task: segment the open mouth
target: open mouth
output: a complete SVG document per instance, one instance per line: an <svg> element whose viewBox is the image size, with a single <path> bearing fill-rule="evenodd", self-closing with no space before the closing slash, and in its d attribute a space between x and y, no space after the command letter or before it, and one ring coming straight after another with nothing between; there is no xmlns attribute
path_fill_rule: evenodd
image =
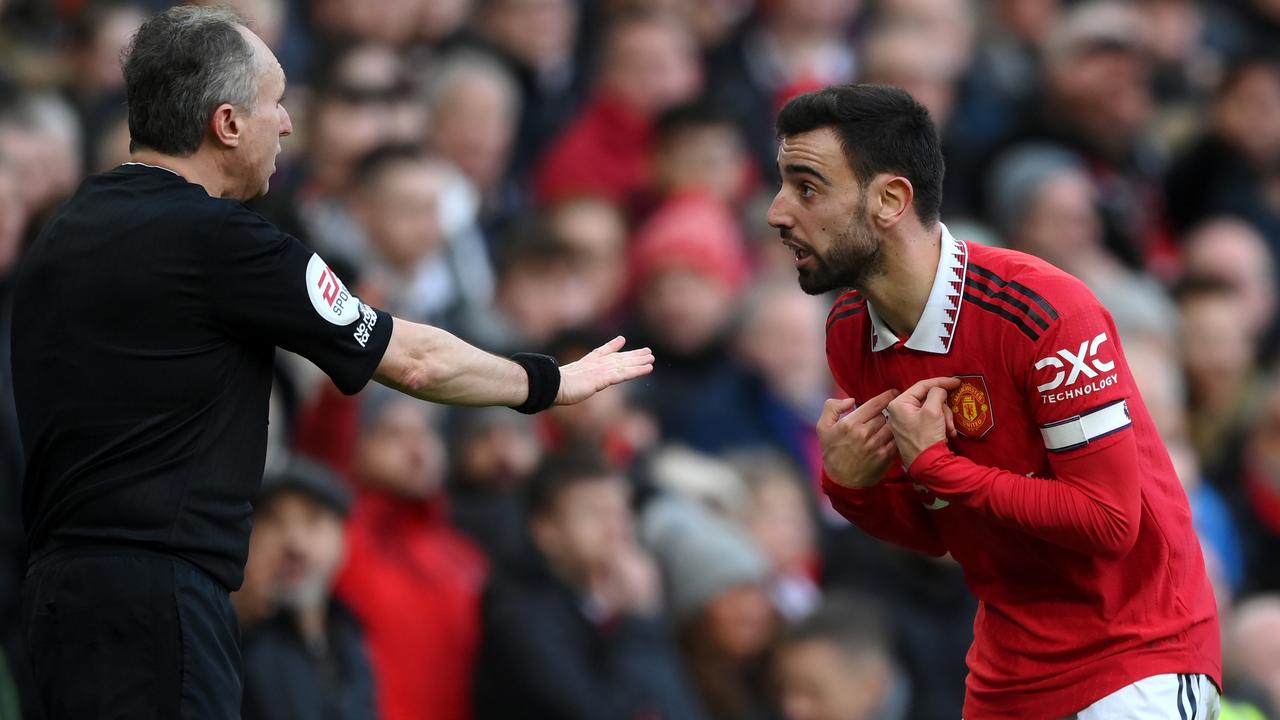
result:
<svg viewBox="0 0 1280 720"><path fill-rule="evenodd" d="M782 243L793 252L796 263L803 262L812 256L812 252L805 246L793 240L786 240Z"/></svg>

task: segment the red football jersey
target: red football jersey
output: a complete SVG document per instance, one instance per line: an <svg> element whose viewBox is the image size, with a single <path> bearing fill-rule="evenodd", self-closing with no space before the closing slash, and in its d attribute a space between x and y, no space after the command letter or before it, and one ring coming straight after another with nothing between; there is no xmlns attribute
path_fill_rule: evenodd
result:
<svg viewBox="0 0 1280 720"><path fill-rule="evenodd" d="M836 303L827 322L827 357L836 382L857 401L893 388L904 390L925 377L959 376L963 383L947 397L959 435L924 451L907 470L896 462L880 484L867 489L847 489L824 477L823 486L838 511L872 536L936 556L949 552L962 567L969 587L980 601L970 653L964 718L1061 718L1141 678L1164 673L1204 673L1220 684L1221 666L1217 611L1184 491L1132 379L1111 316L1079 280L1030 255L956 241L943 226L939 267L926 307L910 339L897 338L858 292L845 293Z"/></svg>

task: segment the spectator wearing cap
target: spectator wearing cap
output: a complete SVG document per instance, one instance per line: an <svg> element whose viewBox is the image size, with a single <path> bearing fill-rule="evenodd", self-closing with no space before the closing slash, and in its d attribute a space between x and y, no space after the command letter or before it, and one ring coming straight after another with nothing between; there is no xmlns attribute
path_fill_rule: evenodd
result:
<svg viewBox="0 0 1280 720"><path fill-rule="evenodd" d="M444 443L429 421L428 407L379 388L367 388L363 396L360 431L354 464L358 487L357 499L347 525L349 554L337 581L337 593L365 627L374 669L381 720L465 720L471 717L469 697L472 667L480 637L479 603L488 567L479 548L448 524L448 509L443 487L446 464Z"/></svg>
<svg viewBox="0 0 1280 720"><path fill-rule="evenodd" d="M322 464L297 456L280 472L266 476L255 504L254 521L255 551L274 559L270 593L279 608L275 616L254 625L243 643L244 689L242 717L253 720L372 720L375 716L373 677L363 633L353 616L331 596L333 581L343 559L345 543L343 521L351 506L350 492L334 472Z"/></svg>
<svg viewBox="0 0 1280 720"><path fill-rule="evenodd" d="M701 716L677 664L662 612L661 583L652 560L638 545L634 536L627 479L610 468L594 449L577 446L548 457L530 480L526 496L532 545L528 563L509 566L488 589L484 602L485 640L476 678L475 699L478 720L696 720Z"/></svg>
<svg viewBox="0 0 1280 720"><path fill-rule="evenodd" d="M632 286L638 327L631 334L641 336L662 358L648 382L634 388L638 404L656 418L665 438L711 453L747 446L786 444L768 420L769 400L763 381L734 359L732 340L743 294L751 275L738 222L721 203L700 193L688 193L668 199L635 234L631 256Z"/></svg>
<svg viewBox="0 0 1280 720"><path fill-rule="evenodd" d="M779 717L764 691L767 683L766 654L778 628L778 619L767 592L768 561L743 528L726 517L718 516L688 497L674 493L651 500L645 507L640 535L658 560L666 582L668 602L675 623L683 665L693 683L707 718L714 720L764 720Z"/></svg>

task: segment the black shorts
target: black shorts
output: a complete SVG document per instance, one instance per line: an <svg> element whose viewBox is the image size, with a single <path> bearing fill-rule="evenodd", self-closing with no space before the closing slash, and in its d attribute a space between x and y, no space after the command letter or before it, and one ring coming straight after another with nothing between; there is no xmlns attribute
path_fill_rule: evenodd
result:
<svg viewBox="0 0 1280 720"><path fill-rule="evenodd" d="M23 589L23 622L38 699L47 720L125 718L227 720L240 717L241 680L238 624L226 589L186 561L159 554L102 553L63 555L41 560L29 570Z"/></svg>

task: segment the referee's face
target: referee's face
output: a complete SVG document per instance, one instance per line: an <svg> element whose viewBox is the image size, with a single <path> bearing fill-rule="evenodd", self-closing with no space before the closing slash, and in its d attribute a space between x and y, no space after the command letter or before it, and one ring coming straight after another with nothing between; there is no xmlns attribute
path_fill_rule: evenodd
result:
<svg viewBox="0 0 1280 720"><path fill-rule="evenodd" d="M868 189L855 175L833 128L821 128L782 138L778 154L782 185L769 208L768 222L779 230L782 243L794 252L799 284L804 291L814 295L849 287L861 287L883 267L879 240L867 212Z"/></svg>
<svg viewBox="0 0 1280 720"><path fill-rule="evenodd" d="M275 161L281 149L280 138L290 135L292 131L291 120L282 103L286 79L280 64L266 44L251 31L241 29L254 49L259 68L258 95L253 112L245 117L245 128L240 153L241 199L250 199L267 193L270 178L276 170Z"/></svg>

